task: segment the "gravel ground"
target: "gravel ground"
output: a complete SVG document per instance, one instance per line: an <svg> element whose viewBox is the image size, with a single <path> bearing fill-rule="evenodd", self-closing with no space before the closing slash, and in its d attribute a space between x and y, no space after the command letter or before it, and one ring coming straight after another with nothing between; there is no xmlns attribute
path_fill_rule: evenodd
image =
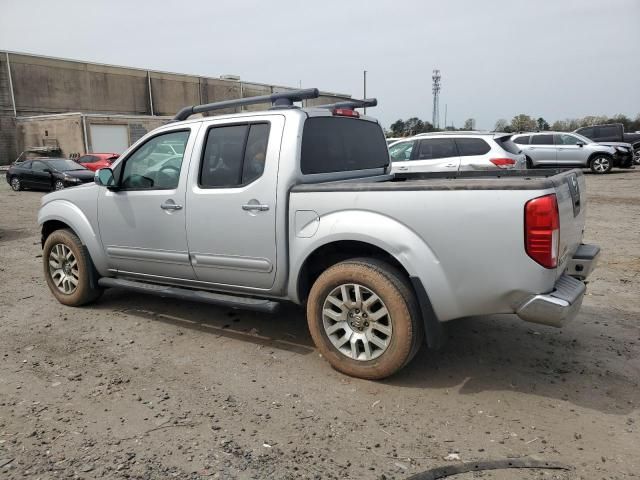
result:
<svg viewBox="0 0 640 480"><path fill-rule="evenodd" d="M456 452L463 462L530 456L573 465L573 472L515 470L460 475L454 478L626 478L640 475L640 244L640 170L587 177L589 200L585 241L601 244L603 255L578 318L561 330L525 323L512 316L474 318L448 323L449 342L441 352L422 351L408 367L388 381L372 382L350 378L333 371L313 348L302 310L291 306L272 316L237 311L110 290L93 306L78 309L61 306L51 297L43 278L36 214L41 192L11 192L6 184L0 185L0 441L0 478L29 478L267 478L271 479L314 478L404 479L417 472L449 463L443 457Z"/></svg>

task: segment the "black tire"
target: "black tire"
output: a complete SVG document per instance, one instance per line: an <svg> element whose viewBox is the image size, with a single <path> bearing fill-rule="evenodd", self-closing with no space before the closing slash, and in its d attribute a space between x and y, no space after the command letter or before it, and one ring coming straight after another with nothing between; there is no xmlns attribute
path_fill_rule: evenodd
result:
<svg viewBox="0 0 640 480"><path fill-rule="evenodd" d="M591 158L589 163L589 167L593 173L598 174L605 174L610 172L613 166L613 160L610 156L602 154L597 154Z"/></svg>
<svg viewBox="0 0 640 480"><path fill-rule="evenodd" d="M103 290L92 286L92 278L96 274L88 251L77 236L71 230L62 229L52 232L45 242L42 255L45 278L52 293L60 303L70 306L80 306L92 302L101 296ZM65 248L72 253L68 257L61 254ZM51 250L56 249L53 255ZM56 268L59 264L60 268Z"/></svg>
<svg viewBox="0 0 640 480"><path fill-rule="evenodd" d="M65 188L64 182L63 181L58 179L59 180L55 180L52 184L52 191L54 191L61 190Z"/></svg>
<svg viewBox="0 0 640 480"><path fill-rule="evenodd" d="M393 374L409 363L419 350L424 340L424 327L415 295L405 275L397 269L383 261L367 258L357 258L341 262L325 270L313 284L307 303L307 320L312 337L319 351L336 370L351 376L372 380L383 379ZM387 337L387 345L375 358L367 359L365 351L359 352L366 357L357 359L338 349L330 338L325 326L326 317L323 313L330 295L344 285L357 285L380 299L380 306L388 311L387 326L391 326L392 333ZM375 320L371 320L372 327L364 331L350 328L349 332L345 329L343 339L348 335L370 335ZM366 301L362 301L362 316L366 318L365 309ZM348 323L350 314L345 312L343 323ZM349 341L352 353L354 348ZM363 292L361 300L365 299Z"/></svg>
<svg viewBox="0 0 640 480"><path fill-rule="evenodd" d="M16 176L15 175L10 178L10 185L12 189L13 190L17 192L23 190L23 187L20 179Z"/></svg>

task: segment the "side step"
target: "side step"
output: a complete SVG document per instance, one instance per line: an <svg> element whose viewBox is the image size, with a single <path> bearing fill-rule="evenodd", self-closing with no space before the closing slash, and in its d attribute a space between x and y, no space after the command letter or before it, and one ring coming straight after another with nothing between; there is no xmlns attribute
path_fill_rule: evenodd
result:
<svg viewBox="0 0 640 480"><path fill-rule="evenodd" d="M105 288L121 288L142 293L157 295L163 297L173 298L190 301L195 301L218 305L224 307L251 310L267 313L273 313L278 309L280 304L277 302L264 299L259 299L216 293L200 290L195 290L177 287L154 284L130 280L120 279L109 277L103 277L98 280L98 285Z"/></svg>

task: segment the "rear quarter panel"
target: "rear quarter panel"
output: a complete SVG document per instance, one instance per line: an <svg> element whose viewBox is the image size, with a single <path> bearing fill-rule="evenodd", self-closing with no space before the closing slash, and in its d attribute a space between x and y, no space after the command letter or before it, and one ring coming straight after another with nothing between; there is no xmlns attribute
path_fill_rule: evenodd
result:
<svg viewBox="0 0 640 480"><path fill-rule="evenodd" d="M299 210L315 211L319 219L315 234L300 239L293 227L289 236L292 273L288 294L295 298L295 278L306 257L319 247L336 240L358 240L368 242L386 250L400 262L411 276L418 276L423 283L440 321L473 315L513 312L528 295L550 292L562 269L545 269L527 256L524 247L524 206L529 199L551 193L555 190L445 190L379 191L291 192L290 225L294 225L295 212ZM565 263L570 257L569 252L577 248L582 226L561 232L561 251L565 252ZM560 219L572 225L580 222L569 221L570 201L559 199ZM561 186L559 195L569 195L568 186L564 194Z"/></svg>

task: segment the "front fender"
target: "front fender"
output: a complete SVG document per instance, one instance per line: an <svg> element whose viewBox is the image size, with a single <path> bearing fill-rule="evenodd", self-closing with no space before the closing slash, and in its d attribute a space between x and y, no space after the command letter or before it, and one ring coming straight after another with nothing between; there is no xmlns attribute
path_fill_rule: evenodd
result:
<svg viewBox="0 0 640 480"><path fill-rule="evenodd" d="M89 220L81 209L74 204L66 200L52 200L41 207L38 214L38 222L40 226L44 225L47 221L59 221L69 226L80 239L82 243L86 246L96 269L100 275L105 276L108 274L108 266L106 257L100 240Z"/></svg>
<svg viewBox="0 0 640 480"><path fill-rule="evenodd" d="M403 266L410 276L419 278L427 292L439 321L460 317L453 290L440 262L425 240L407 226L390 217L374 212L359 210L347 210L328 214L320 217L318 228L315 234L308 238L292 237L291 260L291 273L288 289L289 298L300 301L297 289L299 275L306 260L314 251L323 246L338 241L358 241L373 245L389 253Z"/></svg>

